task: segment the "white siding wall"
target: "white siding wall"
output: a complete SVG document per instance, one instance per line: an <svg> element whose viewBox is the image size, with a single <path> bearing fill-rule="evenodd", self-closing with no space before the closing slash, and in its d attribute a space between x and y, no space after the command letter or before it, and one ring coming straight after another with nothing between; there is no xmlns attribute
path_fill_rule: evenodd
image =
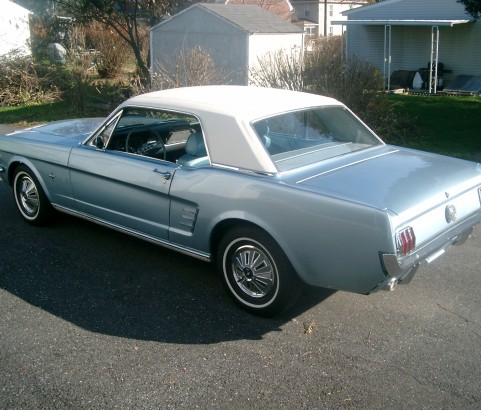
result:
<svg viewBox="0 0 481 410"><path fill-rule="evenodd" d="M280 50L284 52L288 55L294 54L296 57L301 58L303 51L303 35L298 33L294 34L272 35L255 34L250 36L249 43L249 69L258 66L258 60L263 58L267 53L275 53Z"/></svg>
<svg viewBox="0 0 481 410"><path fill-rule="evenodd" d="M323 0L321 0L314 2L294 2L296 16L299 20L304 18L319 24L316 31L316 36L321 36L325 35L324 30L324 4ZM356 4L340 3L334 3L328 2L327 13L327 35L342 35L342 26L338 25L332 25L331 21L338 20L344 20L347 18L340 13L360 6ZM330 14L332 9L332 15Z"/></svg>
<svg viewBox="0 0 481 410"><path fill-rule="evenodd" d="M246 84L246 73L248 65L248 37L247 33L207 12L197 8L192 8L187 13L182 13L167 21L151 29L151 66L154 72L160 63L167 67L173 60L175 55L181 50L187 51L197 46L208 51L218 67L231 74L231 84Z"/></svg>
<svg viewBox="0 0 481 410"><path fill-rule="evenodd" d="M439 61L444 63L446 69L450 69L453 71L452 76L461 75L474 75L481 76L481 21L465 24L449 28L441 28L440 33L440 42Z"/></svg>
<svg viewBox="0 0 481 410"><path fill-rule="evenodd" d="M30 12L14 3L6 0L1 0L0 5L3 9L0 15L0 55L6 55L13 51L19 52L20 54L27 55L31 55L30 44L30 35L29 16Z"/></svg>
<svg viewBox="0 0 481 410"><path fill-rule="evenodd" d="M347 29L347 51L349 55L355 55L360 58L367 60L373 64L381 73L383 72L384 52L384 26L355 26L349 26Z"/></svg>
<svg viewBox="0 0 481 410"><path fill-rule="evenodd" d="M481 55L480 51L481 37L481 21L440 28L439 53L439 62L444 63L444 68L453 72L445 75L445 80L450 81L459 74L474 75L481 75ZM371 6L349 12L349 20L380 19L467 19L464 8L454 0L387 0ZM431 27L407 26L391 26L391 72L398 70L416 70L422 67L427 67L431 54ZM356 26L348 26L348 32L347 50L350 55L354 54L373 63L382 73L384 64L384 26Z"/></svg>
<svg viewBox="0 0 481 410"><path fill-rule="evenodd" d="M328 5L328 11L327 9L328 19L327 23L328 31L327 35L342 35L343 26L339 25L332 25L332 21L346 20L348 18L342 14L343 12L351 9L352 7L355 8L360 7L357 5L353 5L338 3L332 5L333 9L332 10L333 12L331 17L330 8L331 5ZM322 10L324 10L324 6L322 6Z"/></svg>

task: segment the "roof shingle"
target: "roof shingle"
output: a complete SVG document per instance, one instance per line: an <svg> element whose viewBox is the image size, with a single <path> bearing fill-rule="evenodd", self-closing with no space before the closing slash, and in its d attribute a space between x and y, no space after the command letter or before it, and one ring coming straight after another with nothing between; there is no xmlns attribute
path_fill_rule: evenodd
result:
<svg viewBox="0 0 481 410"><path fill-rule="evenodd" d="M285 21L273 14L256 5L238 4L226 4L196 3L195 7L201 7L214 14L251 33L303 33L302 29L294 24Z"/></svg>

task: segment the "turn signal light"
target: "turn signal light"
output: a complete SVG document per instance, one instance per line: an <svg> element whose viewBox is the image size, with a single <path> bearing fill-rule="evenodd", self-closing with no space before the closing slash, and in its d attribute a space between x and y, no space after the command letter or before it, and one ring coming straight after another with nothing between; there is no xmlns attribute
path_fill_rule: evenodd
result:
<svg viewBox="0 0 481 410"><path fill-rule="evenodd" d="M404 256L408 254L414 250L416 246L416 238L412 227L408 227L397 233L396 238L397 248L397 252L399 256Z"/></svg>

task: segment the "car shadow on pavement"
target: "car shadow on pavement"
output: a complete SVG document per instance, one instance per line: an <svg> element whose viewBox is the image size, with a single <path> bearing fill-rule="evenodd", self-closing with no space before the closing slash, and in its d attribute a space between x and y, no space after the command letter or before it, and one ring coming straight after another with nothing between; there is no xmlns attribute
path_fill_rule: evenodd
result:
<svg viewBox="0 0 481 410"><path fill-rule="evenodd" d="M214 266L180 254L73 217L59 215L56 223L49 227L33 227L23 222L17 214L13 204L1 189L0 194L1 199L0 220L2 231L0 238L0 287L31 304L87 330L124 338L186 344L203 344L242 339L259 340L268 332L279 331L281 326L335 293L330 290L307 288L297 304L289 311L278 317L269 319L260 318L243 311L230 300L217 277Z"/></svg>

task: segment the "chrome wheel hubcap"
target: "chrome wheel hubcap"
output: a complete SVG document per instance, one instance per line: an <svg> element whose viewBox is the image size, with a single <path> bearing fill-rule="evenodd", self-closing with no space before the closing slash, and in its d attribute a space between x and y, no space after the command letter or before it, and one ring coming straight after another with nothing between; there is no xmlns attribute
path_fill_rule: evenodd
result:
<svg viewBox="0 0 481 410"><path fill-rule="evenodd" d="M232 258L233 262L232 267L235 281L240 289L246 294L255 298L261 298L267 295L274 285L275 275L274 267L269 258L263 251L256 247L251 245L245 245L236 250Z"/></svg>
<svg viewBox="0 0 481 410"><path fill-rule="evenodd" d="M27 177L21 179L19 186L19 191L18 196L22 207L26 213L30 215L34 215L38 212L39 206L39 199L37 187L31 179Z"/></svg>

